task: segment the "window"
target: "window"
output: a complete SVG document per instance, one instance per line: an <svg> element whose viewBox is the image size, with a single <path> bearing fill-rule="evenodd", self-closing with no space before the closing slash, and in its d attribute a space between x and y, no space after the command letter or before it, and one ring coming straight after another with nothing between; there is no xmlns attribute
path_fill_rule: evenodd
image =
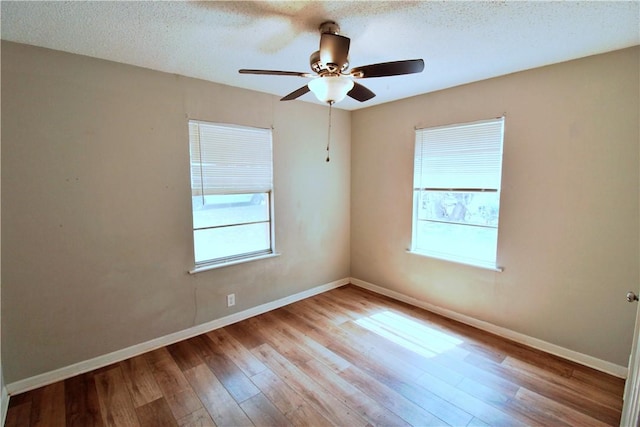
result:
<svg viewBox="0 0 640 427"><path fill-rule="evenodd" d="M194 250L196 268L232 263L273 254L273 206L272 147L271 130L193 121L189 121Z"/></svg>
<svg viewBox="0 0 640 427"><path fill-rule="evenodd" d="M416 130L415 150L413 227L411 252L458 262L496 269L496 264L503 140L504 118Z"/></svg>

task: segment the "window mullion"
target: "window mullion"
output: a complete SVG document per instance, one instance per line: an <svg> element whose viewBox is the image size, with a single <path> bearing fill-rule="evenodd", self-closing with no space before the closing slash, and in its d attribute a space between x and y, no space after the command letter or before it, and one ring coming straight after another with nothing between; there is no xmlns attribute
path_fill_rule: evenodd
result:
<svg viewBox="0 0 640 427"><path fill-rule="evenodd" d="M492 188L431 188L428 187L424 188L414 188L414 190L419 191L443 192L463 192L467 193L474 192L498 192L498 189Z"/></svg>

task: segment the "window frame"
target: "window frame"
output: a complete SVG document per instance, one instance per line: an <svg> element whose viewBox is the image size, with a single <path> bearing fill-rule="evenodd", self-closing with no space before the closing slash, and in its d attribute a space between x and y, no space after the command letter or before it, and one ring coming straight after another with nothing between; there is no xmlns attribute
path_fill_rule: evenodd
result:
<svg viewBox="0 0 640 427"><path fill-rule="evenodd" d="M272 129L190 119L187 125L189 132L190 185L191 189L191 230L194 268L189 271L190 274L233 265L279 256L275 248L275 204L273 176L273 136ZM202 151L200 151L200 157L198 161L194 161L191 131L192 125L202 126L216 127L231 132L235 129L254 131L267 133L270 171L270 181L268 187L259 187L242 189L227 187L222 190L218 188L214 193L205 194L203 183L205 176L202 166ZM194 197L205 197L209 195L221 196L244 195L251 195L255 194L264 194L267 205L267 221L254 221L250 223L268 223L268 232L269 248L250 251L200 261L196 260L196 232L201 230L242 226L247 224L241 220L231 224L200 227L196 228L195 221ZM194 184L194 165L197 165L200 185L196 188ZM200 190L202 194L193 194ZM203 150L200 144L198 150ZM203 141L199 140L198 145Z"/></svg>
<svg viewBox="0 0 640 427"><path fill-rule="evenodd" d="M502 178L505 116L497 118L418 129L415 129L414 166L414 171L412 215L412 225L411 244L408 252L417 255L491 270L499 272L503 272L503 267L498 266L497 262L498 256L499 224ZM494 186L475 186L466 185L462 188L447 188L441 185L432 187L423 185L418 185L416 176L418 164L422 165L423 159L422 147L424 140L424 133L435 130L459 129L484 124L491 125L496 123L500 125L499 160L496 175L497 180ZM455 221L441 221L425 219L420 219L419 206L422 199L422 192L469 193L496 193L498 208L498 217L495 227ZM418 238L418 226L420 221L436 223L440 222L455 226L468 227L495 228L495 252L491 260L485 260L474 258L451 252L423 249L419 249L421 239ZM424 178L421 171L420 184Z"/></svg>

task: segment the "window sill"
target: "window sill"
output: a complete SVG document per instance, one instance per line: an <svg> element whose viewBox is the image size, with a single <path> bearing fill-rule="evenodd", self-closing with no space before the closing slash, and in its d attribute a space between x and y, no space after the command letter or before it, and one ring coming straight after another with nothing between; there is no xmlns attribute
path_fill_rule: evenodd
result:
<svg viewBox="0 0 640 427"><path fill-rule="evenodd" d="M254 257L239 259L231 261L207 264L200 265L187 272L191 275L211 270L254 261L276 257L280 256L280 253L271 253L269 254L259 255Z"/></svg>
<svg viewBox="0 0 640 427"><path fill-rule="evenodd" d="M441 260L464 265L480 268L496 272L503 272L505 269L494 264L478 262L471 260L452 257L448 257L444 255L424 252L419 252L411 250L407 250L408 253L424 257Z"/></svg>

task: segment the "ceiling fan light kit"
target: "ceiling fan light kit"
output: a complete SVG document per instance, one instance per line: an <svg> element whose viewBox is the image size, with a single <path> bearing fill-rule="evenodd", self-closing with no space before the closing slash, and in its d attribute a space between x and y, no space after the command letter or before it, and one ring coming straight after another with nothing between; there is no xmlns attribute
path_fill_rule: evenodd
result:
<svg viewBox="0 0 640 427"><path fill-rule="evenodd" d="M319 101L332 104L342 101L352 89L354 86L354 81L345 76L339 75L334 76L329 76L321 78L315 78L308 83L308 87Z"/></svg>
<svg viewBox="0 0 640 427"><path fill-rule="evenodd" d="M273 70L240 69L239 73L246 74L290 76L313 78L308 84L283 97L281 101L293 100L311 91L321 101L331 105L342 100L348 96L360 102L364 102L376 96L372 91L354 81L355 79L392 76L417 73L423 72L425 62L421 59L405 60L367 65L354 68L347 72L349 65L348 57L350 44L350 39L339 34L340 29L337 23L330 21L325 21L319 26L320 36L319 50L310 55L310 68L317 76L309 73Z"/></svg>

